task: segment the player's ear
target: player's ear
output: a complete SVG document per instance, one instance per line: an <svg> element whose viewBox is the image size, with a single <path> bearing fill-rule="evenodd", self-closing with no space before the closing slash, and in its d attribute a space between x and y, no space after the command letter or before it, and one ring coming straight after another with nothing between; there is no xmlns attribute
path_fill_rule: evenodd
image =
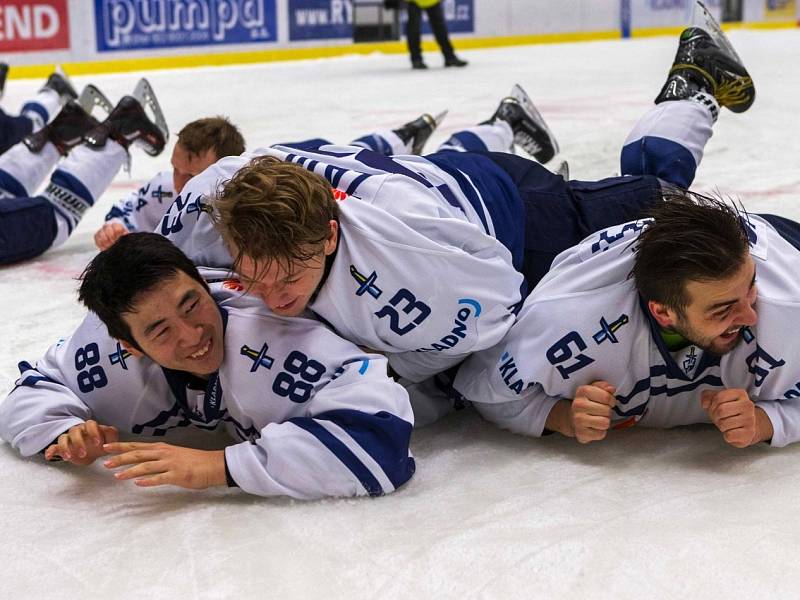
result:
<svg viewBox="0 0 800 600"><path fill-rule="evenodd" d="M136 358L140 358L144 356L144 353L130 343L124 340L120 339L118 341L123 348Z"/></svg>
<svg viewBox="0 0 800 600"><path fill-rule="evenodd" d="M329 221L329 232L328 236L324 242L324 252L325 256L332 254L335 250L337 246L338 240L338 231L339 225L336 220L333 219Z"/></svg>
<svg viewBox="0 0 800 600"><path fill-rule="evenodd" d="M677 316L674 310L670 308L666 305L652 300L648 301L648 309L661 328L672 328L677 321Z"/></svg>

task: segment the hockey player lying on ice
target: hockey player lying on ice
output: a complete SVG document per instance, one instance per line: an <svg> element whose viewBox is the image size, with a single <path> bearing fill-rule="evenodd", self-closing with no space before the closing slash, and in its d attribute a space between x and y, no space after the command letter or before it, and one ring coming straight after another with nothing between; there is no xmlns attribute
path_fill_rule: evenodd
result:
<svg viewBox="0 0 800 600"><path fill-rule="evenodd" d="M263 496L285 495L303 499L331 496L379 495L391 492L411 478L415 467L408 446L414 420L406 391L387 376L386 358L364 352L307 315L290 319L268 313L257 299L243 294L239 281L227 279L227 272L197 271L193 264L165 238L152 232L129 234L93 259L83 275L79 298L92 311L72 336L53 346L35 366L21 362L19 381L0 407L0 435L26 457L43 451L47 460L58 457L84 466L103 456L107 469L122 467L114 476L144 486L171 485L198 489L227 484ZM159 436L172 428L191 426L206 429L224 427L237 442L220 451L197 450L163 443L117 442L117 431Z"/></svg>

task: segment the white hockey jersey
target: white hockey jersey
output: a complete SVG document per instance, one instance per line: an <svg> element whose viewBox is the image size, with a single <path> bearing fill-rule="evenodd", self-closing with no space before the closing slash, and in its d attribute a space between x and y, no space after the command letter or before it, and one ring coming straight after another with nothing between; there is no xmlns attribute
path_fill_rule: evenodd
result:
<svg viewBox="0 0 800 600"><path fill-rule="evenodd" d="M123 223L129 232L140 231L152 232L160 223L166 211L175 199L176 195L173 182L173 171L161 171L146 184L137 190L130 193L127 197L116 202L105 216L105 222L113 221Z"/></svg>
<svg viewBox="0 0 800 600"><path fill-rule="evenodd" d="M387 376L386 358L365 352L337 336L316 319L279 317L266 311L257 299L241 295L242 286L238 281L221 278L212 283L212 293L222 312L225 331L225 359L219 371L197 390L197 378L161 367L148 358L136 359L110 338L104 325L91 313L71 337L52 346L36 366L20 363L21 377L0 408L0 435L26 457L44 449L66 430L89 419L136 434L159 436L173 428L191 426L209 430L224 426L239 443L226 447L225 458L230 475L245 492L266 496L283 495L304 499L328 496L379 495L391 492L411 478L415 467L408 446L414 419L405 389Z"/></svg>
<svg viewBox="0 0 800 600"><path fill-rule="evenodd" d="M311 152L280 146L223 159L190 181L164 217L159 232L168 237L198 264L230 268L232 259L211 222L207 196L255 156L269 155L299 164L329 179L341 204L340 241L329 272L310 308L346 338L358 344L387 353L393 369L411 381L420 381L461 361L467 354L497 344L513 322L523 277L514 268L512 253L499 239L515 238L509 246L520 246L522 200L505 174L487 175L488 170L467 172L438 165L422 156L388 157L355 147L325 146Z"/></svg>
<svg viewBox="0 0 800 600"><path fill-rule="evenodd" d="M508 336L493 349L471 356L460 369L454 386L487 418L514 432L540 436L551 407L560 399L573 399L578 386L602 379L616 387L615 420L618 427L635 423L658 428L710 421L699 400L704 389L743 388L768 415L774 428L772 446L783 446L800 438L800 352L791 341L800 324L800 287L796 275L800 253L762 218L750 215L751 255L756 263L758 324L742 331L742 341L733 351L721 357L711 355L694 346L670 354L630 275L634 262L633 243L648 222L640 221L616 226L595 234L557 257L551 270L529 296Z"/></svg>

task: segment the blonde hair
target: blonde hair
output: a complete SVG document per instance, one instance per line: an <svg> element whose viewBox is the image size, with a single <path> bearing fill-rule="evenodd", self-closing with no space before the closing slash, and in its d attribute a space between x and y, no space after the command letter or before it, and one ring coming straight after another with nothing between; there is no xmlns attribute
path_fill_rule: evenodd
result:
<svg viewBox="0 0 800 600"><path fill-rule="evenodd" d="M269 156L262 156L254 159L220 187L213 202L216 224L234 256L234 270L245 256L267 270L275 260L289 273L293 263L307 261L317 254L330 233L330 220L338 220L339 210L328 181L298 165Z"/></svg>

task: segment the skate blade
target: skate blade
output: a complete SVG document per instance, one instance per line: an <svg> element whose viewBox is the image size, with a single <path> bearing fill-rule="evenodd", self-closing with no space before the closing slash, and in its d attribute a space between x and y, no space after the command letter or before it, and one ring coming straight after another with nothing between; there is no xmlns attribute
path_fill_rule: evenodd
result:
<svg viewBox="0 0 800 600"><path fill-rule="evenodd" d="M519 84L515 84L512 88L510 96L519 102L532 119L542 130L546 132L554 151L554 155L559 153L560 147L555 137L552 132L524 89Z"/></svg>
<svg viewBox="0 0 800 600"><path fill-rule="evenodd" d="M554 173L562 177L565 181L569 181L569 163L565 160L561 160L557 168L553 170Z"/></svg>
<svg viewBox="0 0 800 600"><path fill-rule="evenodd" d="M446 117L449 111L446 109L441 112L435 116L433 118L435 124L434 125L434 129L441 125L441 124Z"/></svg>
<svg viewBox="0 0 800 600"><path fill-rule="evenodd" d="M158 128L162 132L165 142L169 140L169 133L167 124L162 110L151 86L147 80L142 77L137 84L132 94L142 106L147 114L149 107L149 114L147 115ZM147 146L146 143L141 145Z"/></svg>
<svg viewBox="0 0 800 600"><path fill-rule="evenodd" d="M696 0L694 6L691 22L692 26L698 27L706 31L712 38L716 44L739 63L743 64L740 58L718 23L701 0Z"/></svg>
<svg viewBox="0 0 800 600"><path fill-rule="evenodd" d="M106 118L113 109L113 106L106 96L92 83L84 87L77 100L78 104L82 107L87 114L91 115L94 108L98 108L104 112Z"/></svg>

